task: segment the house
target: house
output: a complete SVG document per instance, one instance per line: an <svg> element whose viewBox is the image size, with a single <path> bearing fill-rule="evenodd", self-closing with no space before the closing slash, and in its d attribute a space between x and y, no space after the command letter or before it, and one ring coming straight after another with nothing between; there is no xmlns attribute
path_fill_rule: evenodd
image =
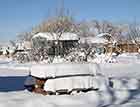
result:
<svg viewBox="0 0 140 107"><path fill-rule="evenodd" d="M119 42L116 47L120 48L121 50L121 52L125 52L134 53L139 51L140 47L140 43L137 43L137 44L130 41L121 41L123 42Z"/></svg>
<svg viewBox="0 0 140 107"><path fill-rule="evenodd" d="M97 53L101 53L108 52L108 46L111 45L111 46L115 43L115 39L114 41L112 37L110 34L106 33L100 33L102 34L98 34L97 36L92 37L88 37L80 38L80 43L81 45L86 44L91 45L89 46L95 49Z"/></svg>
<svg viewBox="0 0 140 107"><path fill-rule="evenodd" d="M48 54L51 55L62 55L66 53L70 48L76 47L77 43L78 45L79 38L77 34L67 32L65 33L59 34L46 32L42 33L44 32L42 32L35 34L32 38L32 46L34 47L47 48L48 50Z"/></svg>

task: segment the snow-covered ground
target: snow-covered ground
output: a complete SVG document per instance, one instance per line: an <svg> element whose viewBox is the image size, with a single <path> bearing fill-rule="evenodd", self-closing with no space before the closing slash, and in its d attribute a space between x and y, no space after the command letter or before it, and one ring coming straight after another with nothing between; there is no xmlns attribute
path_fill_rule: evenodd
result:
<svg viewBox="0 0 140 107"><path fill-rule="evenodd" d="M90 91L86 93L81 93L74 95L60 95L44 96L39 94L31 93L25 90L24 91L8 92L1 92L0 95L0 107L39 107L78 107L139 107L140 105L140 92L138 91L132 92L134 91L124 90L115 90L115 89L109 90L95 91Z"/></svg>
<svg viewBox="0 0 140 107"><path fill-rule="evenodd" d="M95 86L100 89L97 91L90 91L86 93L79 93L72 95L56 95L48 96L50 95L44 96L39 94L31 93L25 90L17 91L17 90L9 92L0 92L0 107L19 107L50 107L140 107L140 71L139 73L140 66L139 59L134 56L135 57L130 57L130 55L123 56L123 55L118 58L120 62L114 63L100 63L100 66L102 75L97 76L94 78L94 82ZM14 77L12 76L19 77L24 77L28 75L29 75L29 71L32 64L31 63L25 64L19 64L15 62L7 60L6 61L0 60L0 78L5 77ZM2 84L6 84L5 81L4 80ZM110 85L106 83L106 81L110 83ZM2 82L3 81L0 81L1 84ZM135 60L132 59L137 59ZM17 83L13 84L14 85Z"/></svg>

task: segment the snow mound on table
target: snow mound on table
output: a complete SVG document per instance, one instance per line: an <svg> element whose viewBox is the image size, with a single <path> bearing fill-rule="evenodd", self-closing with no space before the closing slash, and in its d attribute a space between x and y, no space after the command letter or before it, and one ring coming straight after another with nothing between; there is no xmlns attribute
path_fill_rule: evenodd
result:
<svg viewBox="0 0 140 107"><path fill-rule="evenodd" d="M99 72L99 66L97 64L89 63L83 63L85 64L79 63L55 63L57 64L52 64L36 65L31 67L31 75L35 77L43 78L47 78L51 77L51 79L48 79L45 84L44 90L48 91L52 91L54 92L61 89L68 89L70 92L73 89L83 89L94 88L93 79L94 76L98 74L96 73Z"/></svg>
<svg viewBox="0 0 140 107"><path fill-rule="evenodd" d="M108 90L109 84L109 79L106 77L102 75L97 75L93 77L93 84L95 89L99 89L100 91L104 91Z"/></svg>
<svg viewBox="0 0 140 107"><path fill-rule="evenodd" d="M85 74L96 75L99 71L100 73L99 68L100 67L96 64L92 63L83 63L85 64L79 63L55 63L51 64L39 64L32 66L30 72L31 70L31 75L35 77L43 78L52 77L67 75L74 75Z"/></svg>
<svg viewBox="0 0 140 107"><path fill-rule="evenodd" d="M94 87L93 81L93 77L89 76L84 77L82 76L79 76L75 77L62 78L56 79L48 79L45 84L44 89L44 90L48 91L52 91L55 92L56 90L65 89L69 89L67 90L72 91L72 89L80 89L78 88L82 89L86 89Z"/></svg>

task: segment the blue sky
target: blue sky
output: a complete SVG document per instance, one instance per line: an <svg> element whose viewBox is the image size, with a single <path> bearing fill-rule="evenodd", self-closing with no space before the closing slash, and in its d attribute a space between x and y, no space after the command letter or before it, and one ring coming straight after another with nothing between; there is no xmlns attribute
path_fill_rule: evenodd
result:
<svg viewBox="0 0 140 107"><path fill-rule="evenodd" d="M49 16L54 14L56 10L56 8L60 7L60 1L62 0L0 0L0 41L6 41L11 39L15 39L15 38L18 33L31 30L32 27L40 23L41 21ZM132 21L136 19L139 23L140 21L140 0L64 0L64 4L65 8L69 9L74 17L78 20L89 20L93 19L102 20L107 20L115 22L128 22Z"/></svg>

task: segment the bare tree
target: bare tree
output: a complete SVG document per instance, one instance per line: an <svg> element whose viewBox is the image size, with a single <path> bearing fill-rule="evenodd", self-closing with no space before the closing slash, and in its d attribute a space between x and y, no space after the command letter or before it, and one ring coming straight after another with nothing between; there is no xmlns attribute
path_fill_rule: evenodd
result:
<svg viewBox="0 0 140 107"><path fill-rule="evenodd" d="M95 30L96 30L92 23L89 21L83 21L78 24L79 34L81 37L90 37L88 36L92 37L96 36L96 34Z"/></svg>
<svg viewBox="0 0 140 107"><path fill-rule="evenodd" d="M12 46L15 47L16 47L16 45L15 41L11 40L9 41Z"/></svg>
<svg viewBox="0 0 140 107"><path fill-rule="evenodd" d="M129 25L128 38L129 40L138 45L138 41L139 43L138 39L140 38L140 27L136 24L138 23L134 23Z"/></svg>
<svg viewBox="0 0 140 107"><path fill-rule="evenodd" d="M25 41L30 41L33 35L32 36L32 32L23 32L19 34L16 36L20 39L18 40Z"/></svg>

